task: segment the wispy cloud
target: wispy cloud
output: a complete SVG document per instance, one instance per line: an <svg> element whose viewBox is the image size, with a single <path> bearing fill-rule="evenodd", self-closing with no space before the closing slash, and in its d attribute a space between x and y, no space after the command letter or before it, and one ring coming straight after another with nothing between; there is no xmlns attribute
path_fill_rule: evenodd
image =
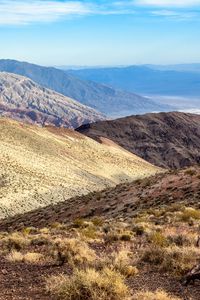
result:
<svg viewBox="0 0 200 300"><path fill-rule="evenodd" d="M153 6L162 7L190 7L198 5L200 5L200 0L136 0L131 2L134 3L141 5Z"/></svg>
<svg viewBox="0 0 200 300"><path fill-rule="evenodd" d="M0 25L24 25L33 23L44 22L52 22L64 18L76 16L95 15L102 15L125 14L129 14L134 13L133 8L129 9L125 6L119 6L112 2L104 2L99 3L91 0L85 1L53 0L15 0L17 1L9 0L0 0Z"/></svg>
<svg viewBox="0 0 200 300"><path fill-rule="evenodd" d="M90 14L93 9L92 5L89 3L85 3L69 1L63 1L33 0L27 0L29 1L21 0L17 1L9 0L0 1L0 24L27 24L35 22L49 22L57 20L63 17L75 15L83 15Z"/></svg>
<svg viewBox="0 0 200 300"><path fill-rule="evenodd" d="M78 16L99 15L107 15L134 14L138 16L143 14L143 10L139 7L144 7L148 10L144 12L153 16L168 17L180 17L181 12L179 13L170 10L182 8L188 6L200 5L200 0L122 0L115 0L107 1L103 0L99 1L85 0L84 1L78 0L15 0L0 0L0 25L25 25L35 23L53 22L64 19ZM184 11L181 16L185 18L195 16L190 13L188 14ZM152 7L159 9L152 12Z"/></svg>
<svg viewBox="0 0 200 300"><path fill-rule="evenodd" d="M198 17L198 14L195 12L188 12L167 10L157 10L155 11L151 11L151 13L153 16L162 17L178 20L187 20L192 19Z"/></svg>

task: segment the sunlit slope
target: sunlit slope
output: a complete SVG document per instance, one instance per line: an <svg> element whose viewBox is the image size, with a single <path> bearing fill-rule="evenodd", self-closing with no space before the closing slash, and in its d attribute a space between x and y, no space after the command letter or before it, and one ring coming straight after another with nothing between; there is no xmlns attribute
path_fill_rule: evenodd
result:
<svg viewBox="0 0 200 300"><path fill-rule="evenodd" d="M0 121L0 218L28 211L43 206L59 202L76 195L87 193L90 191L103 189L108 186L113 186L120 182L127 181L132 181L133 179L152 175L161 170L107 140L100 144L93 140L71 130L59 128L49 127L43 128L24 124L8 119L1 118Z"/></svg>

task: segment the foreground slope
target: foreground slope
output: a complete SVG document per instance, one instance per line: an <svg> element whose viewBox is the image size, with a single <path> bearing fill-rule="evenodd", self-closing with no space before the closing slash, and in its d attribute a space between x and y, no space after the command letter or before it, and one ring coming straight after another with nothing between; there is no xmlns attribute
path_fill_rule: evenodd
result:
<svg viewBox="0 0 200 300"><path fill-rule="evenodd" d="M92 124L83 126L77 129L80 132L99 141L102 137L106 137L112 140L131 152L160 167L178 168L192 165L200 162L200 115L188 114L177 112L173 112L169 113L149 114L141 116L132 116L115 120L99 122Z"/></svg>
<svg viewBox="0 0 200 300"><path fill-rule="evenodd" d="M105 119L102 114L92 109L81 104L74 100L50 90L44 88L27 78L10 73L0 72L0 115L26 121L30 123L35 123L43 125L46 124L50 124L58 126L64 126L70 128L74 128L78 126L92 121Z"/></svg>
<svg viewBox="0 0 200 300"><path fill-rule="evenodd" d="M199 300L200 290L199 280L192 282L193 274L199 274L199 258L200 254L199 241L200 211L200 167L196 166L192 168L178 171L173 171L128 183L121 184L115 187L92 193L22 215L0 221L0 245L2 250L0 254L0 278L1 300L10 299L20 300L35 299L57 300L61 299L100 300L148 300L152 299L157 300Z"/></svg>
<svg viewBox="0 0 200 300"><path fill-rule="evenodd" d="M168 111L173 109L167 105L159 104L149 99L133 93L129 93L103 84L96 83L92 81L82 80L66 72L50 67L45 67L23 62L12 60L0 60L0 71L3 71L17 74L25 76L45 87L56 91L66 96L74 99L85 105L92 107L105 114L110 115L124 116L132 114L156 111Z"/></svg>
<svg viewBox="0 0 200 300"><path fill-rule="evenodd" d="M71 130L52 127L41 128L36 126L25 125L12 120L1 118L0 124L0 217L17 214L50 204L54 204L70 197L83 194L93 190L99 190L109 186L113 186L120 182L130 181L136 178L148 176L154 174L161 170L148 163L111 142L107 140L101 145L94 141Z"/></svg>

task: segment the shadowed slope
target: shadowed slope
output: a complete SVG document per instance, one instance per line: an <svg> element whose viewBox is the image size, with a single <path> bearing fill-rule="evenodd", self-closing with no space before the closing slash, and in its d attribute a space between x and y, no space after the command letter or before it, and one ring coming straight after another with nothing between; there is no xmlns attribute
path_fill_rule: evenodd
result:
<svg viewBox="0 0 200 300"><path fill-rule="evenodd" d="M176 112L169 113L149 114L139 116L132 116L115 120L98 122L93 124L84 125L76 130L98 141L103 137L109 138L131 152L156 165L163 167L178 168L192 165L200 162L200 115L187 114Z"/></svg>

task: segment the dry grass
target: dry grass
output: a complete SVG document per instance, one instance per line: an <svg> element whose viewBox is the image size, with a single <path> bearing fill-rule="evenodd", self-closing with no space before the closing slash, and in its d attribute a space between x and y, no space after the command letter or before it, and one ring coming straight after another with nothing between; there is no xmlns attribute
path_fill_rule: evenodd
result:
<svg viewBox="0 0 200 300"><path fill-rule="evenodd" d="M195 209L191 207L188 207L187 209L186 207L180 215L180 220L186 222L190 221L192 219L196 220L200 220L200 210Z"/></svg>
<svg viewBox="0 0 200 300"><path fill-rule="evenodd" d="M123 276L119 273L110 269L106 268L100 271L96 271L95 269L75 270L73 276L66 276L62 275L58 276L54 276L47 279L47 283L46 286L48 291L58 299L73 300L128 300L130 293L128 287L125 285Z"/></svg>
<svg viewBox="0 0 200 300"><path fill-rule="evenodd" d="M135 261L133 256L131 252L128 250L124 248L117 252L113 252L110 254L103 254L98 260L95 265L97 269L102 269L106 267L110 268L118 272L120 272L123 276L128 277L136 276L138 274L138 270L136 266L134 265L136 261Z"/></svg>
<svg viewBox="0 0 200 300"><path fill-rule="evenodd" d="M54 245L54 250L56 253L57 258L62 264L62 262L66 262L72 266L73 267L76 265L80 266L93 264L96 259L97 258L95 252L90 248L86 242L82 241L77 238L73 238L69 239L65 239L61 240L62 239L55 240Z"/></svg>
<svg viewBox="0 0 200 300"><path fill-rule="evenodd" d="M5 250L6 251L16 250L19 251L27 247L30 243L30 241L27 236L26 236L21 233L15 232L6 236L1 239L0 240L1 249Z"/></svg>
<svg viewBox="0 0 200 300"><path fill-rule="evenodd" d="M144 250L142 258L142 261L146 262L151 264L158 265L160 270L164 272L171 273L175 275L179 276L183 275L193 267L197 262L199 258L200 254L200 249L193 247L183 247L173 246L165 248L159 247L153 246L155 247L149 247Z"/></svg>
<svg viewBox="0 0 200 300"><path fill-rule="evenodd" d="M7 260L14 263L21 262L27 263L30 264L36 264L40 262L44 261L44 256L42 254L38 253L28 252L30 253L23 254L19 252L14 250L15 251L11 251L6 257Z"/></svg>
<svg viewBox="0 0 200 300"><path fill-rule="evenodd" d="M161 291L151 292L147 291L145 292L140 292L134 295L132 299L133 300L182 300L179 298L168 295L166 292L163 291Z"/></svg>

